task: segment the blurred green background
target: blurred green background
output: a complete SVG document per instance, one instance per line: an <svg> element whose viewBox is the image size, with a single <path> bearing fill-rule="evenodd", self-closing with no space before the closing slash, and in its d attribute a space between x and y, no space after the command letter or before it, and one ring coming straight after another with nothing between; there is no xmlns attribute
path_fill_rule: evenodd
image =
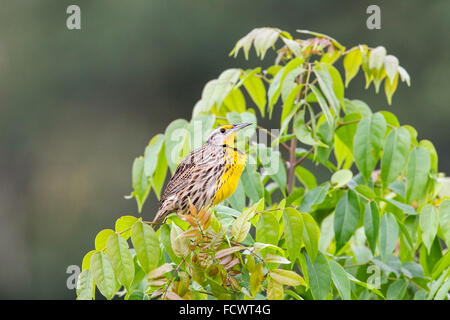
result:
<svg viewBox="0 0 450 320"><path fill-rule="evenodd" d="M365 92L361 73L351 84L346 96L366 100L374 110L386 109L395 113L402 124L410 124L418 129L420 138L433 140L440 157L440 171L450 173L450 129L448 125L450 117L449 60L450 1L288 1L234 1L191 0L187 1L118 1L69 1L29 0L25 1L1 1L0 22L0 298L55 299L73 299L76 293L66 287L67 267L76 264L80 266L83 255L93 247L94 238L99 229L113 227L115 219L124 214L137 215L135 201L123 199L131 190L131 166L134 158L142 153L150 138L163 130L173 120L180 117L190 119L192 108L200 96L203 85L226 68L256 66L260 63L252 53L250 61L229 58L228 54L237 40L255 27L275 26L293 33L297 28L318 31L334 37L347 47L362 43L385 46L388 52L397 56L412 78L412 87L400 83L391 107L387 107L384 93L375 94L373 88ZM77 3L81 8L82 30L69 31L66 27L66 7ZM381 7L382 30L367 30L366 25L368 4L377 4ZM153 217L157 204L153 195L147 201L143 214L148 219Z"/></svg>

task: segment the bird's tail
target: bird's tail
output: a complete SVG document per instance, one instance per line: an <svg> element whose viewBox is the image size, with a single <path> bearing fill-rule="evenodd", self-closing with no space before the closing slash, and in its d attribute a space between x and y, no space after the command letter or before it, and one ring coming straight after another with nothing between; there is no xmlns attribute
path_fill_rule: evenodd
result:
<svg viewBox="0 0 450 320"><path fill-rule="evenodd" d="M167 214L166 210L162 209L164 208L159 208L159 209L156 214L155 217L152 222L153 225L158 225L164 223L165 217L166 219Z"/></svg>

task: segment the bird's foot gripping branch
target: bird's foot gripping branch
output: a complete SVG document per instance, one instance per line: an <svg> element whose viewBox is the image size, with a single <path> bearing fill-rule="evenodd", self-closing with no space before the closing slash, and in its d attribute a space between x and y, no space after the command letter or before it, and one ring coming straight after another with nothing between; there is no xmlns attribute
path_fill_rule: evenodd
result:
<svg viewBox="0 0 450 320"><path fill-rule="evenodd" d="M365 81L366 89L373 85L377 93L382 85L389 105L400 81L410 85L409 76L396 57L389 55L384 47L371 48L365 45L346 48L334 39L322 34L300 30L294 36L277 28L258 28L239 40L230 54L236 56L242 51L247 59L253 47L260 60L270 56L275 62L267 68L228 69L206 84L190 120L178 119L169 124L165 132L152 138L143 155L135 159L132 170L132 198L136 198L139 215L119 217L113 229L102 230L95 238L95 249L85 254L77 291L77 299L93 299L97 288L105 298L149 299L447 299L450 286L450 200L443 197L446 178L438 172L438 157L431 141L421 140L413 127L401 124L392 112L373 110L363 101L345 96L350 81ZM183 163L193 150L208 150L206 138L217 126L216 147L208 156L213 161L199 174ZM221 129L237 123L254 123L236 134L240 137L251 137L256 131L271 133L271 145L245 141L234 144L234 137L220 142ZM163 224L155 231L152 221L156 212L141 213L150 191L173 206L164 215ZM281 120L276 134L257 124L257 117L271 119L274 114ZM323 166L328 173L329 179L319 184L314 172L303 167L308 162ZM167 184L166 191L161 195L168 170L177 182ZM243 159L238 176L231 173L239 159ZM365 78L354 78L361 72ZM277 162L276 171L270 166Z"/></svg>

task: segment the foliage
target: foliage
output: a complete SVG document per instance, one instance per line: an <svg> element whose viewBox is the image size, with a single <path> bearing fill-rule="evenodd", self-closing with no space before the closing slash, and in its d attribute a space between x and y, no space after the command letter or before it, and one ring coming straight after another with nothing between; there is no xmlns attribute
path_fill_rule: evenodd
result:
<svg viewBox="0 0 450 320"><path fill-rule="evenodd" d="M373 112L365 102L345 97L345 89L361 69L368 89L373 82L376 93L384 80L384 91L389 104L400 80L410 85L409 75L394 56L388 55L385 48L361 45L348 49L326 35L300 30L306 39L294 39L290 33L274 28L258 28L239 40L230 55L237 56L242 49L247 59L252 46L262 61L271 48L276 52L275 63L265 69L228 69L205 85L200 101L194 107L191 121L180 119L173 121L163 133L152 138L143 155L135 159L132 170L132 196L136 199L140 213L151 190L159 198L168 170L173 173L178 163L190 150L201 145L213 127L226 123L257 122L257 115L271 119L274 113L280 113L280 129L276 134L258 125L259 132L271 134L272 142L269 146L249 139L255 132L255 126L248 127L239 134L238 147L249 155L248 163L235 193L222 204L209 209L190 207L190 213L182 216L170 215L165 224L155 231L142 217L124 216L116 220L115 229L103 229L95 239L95 248L84 256L77 292L78 299L93 299L96 287L107 299L119 296L129 299L386 299L447 299L450 286L450 199L441 196L443 174L438 174L438 156L430 140L419 140L415 128L401 124L390 111ZM302 166L306 160L329 170L329 180L319 184L314 173ZM339 71L341 62L345 76L344 82Z"/></svg>

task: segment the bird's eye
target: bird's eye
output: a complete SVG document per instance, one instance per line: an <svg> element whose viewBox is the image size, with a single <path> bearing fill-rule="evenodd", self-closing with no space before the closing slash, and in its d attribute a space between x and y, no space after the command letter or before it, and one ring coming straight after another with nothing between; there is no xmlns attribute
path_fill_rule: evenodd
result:
<svg viewBox="0 0 450 320"><path fill-rule="evenodd" d="M223 128L221 128L220 131L221 133L225 133L226 130Z"/></svg>

